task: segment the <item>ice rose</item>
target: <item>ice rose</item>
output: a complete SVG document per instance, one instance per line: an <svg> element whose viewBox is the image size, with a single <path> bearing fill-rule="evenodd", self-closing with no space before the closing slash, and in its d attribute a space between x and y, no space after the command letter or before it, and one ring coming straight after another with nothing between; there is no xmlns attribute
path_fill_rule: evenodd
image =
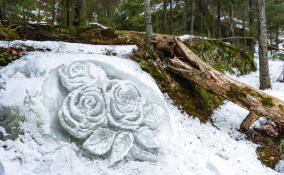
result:
<svg viewBox="0 0 284 175"><path fill-rule="evenodd" d="M106 79L106 74L104 70L90 62L86 61L78 61L74 62L68 66L64 66L60 68L58 72L61 82L64 87L70 91L71 91L81 86L89 84L99 84Z"/></svg>
<svg viewBox="0 0 284 175"><path fill-rule="evenodd" d="M110 113L108 116L108 120L109 124L118 128L123 129L133 130L137 129L142 122L144 117L143 116L143 110L144 100L140 92L134 83L133 83L129 81L117 81L111 88L109 91L109 107Z"/></svg>
<svg viewBox="0 0 284 175"><path fill-rule="evenodd" d="M62 107L59 112L58 115L61 126L69 132L73 136L80 139L84 138L91 134L99 125L103 124L105 120L106 106L104 96L100 90L93 86L84 86L74 90L68 94L63 103Z"/></svg>

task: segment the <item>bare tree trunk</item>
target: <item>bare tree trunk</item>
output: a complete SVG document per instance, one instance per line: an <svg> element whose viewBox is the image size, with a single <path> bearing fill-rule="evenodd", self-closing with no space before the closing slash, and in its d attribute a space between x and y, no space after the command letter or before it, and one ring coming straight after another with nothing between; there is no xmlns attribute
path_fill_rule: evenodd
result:
<svg viewBox="0 0 284 175"><path fill-rule="evenodd" d="M82 18L81 19L83 20L80 22L86 25L87 19L87 11L86 4L86 0L82 0L81 14Z"/></svg>
<svg viewBox="0 0 284 175"><path fill-rule="evenodd" d="M168 0L163 0L163 32L166 33L167 33L167 10Z"/></svg>
<svg viewBox="0 0 284 175"><path fill-rule="evenodd" d="M211 19L212 29L211 34L212 32L212 37L215 38L215 32L214 17L214 0L211 0Z"/></svg>
<svg viewBox="0 0 284 175"><path fill-rule="evenodd" d="M244 12L242 14L242 34L244 38L246 37L246 27L245 18L246 20L245 15L245 9ZM246 44L246 40L247 39L243 39L243 45L245 48Z"/></svg>
<svg viewBox="0 0 284 175"><path fill-rule="evenodd" d="M194 35L194 29L195 15L195 0L192 0L191 9L191 16L190 20L191 18L190 30L190 34L193 35Z"/></svg>
<svg viewBox="0 0 284 175"><path fill-rule="evenodd" d="M254 37L254 23L255 15L253 9L254 3L255 5L254 1L256 0L249 0L249 37ZM253 55L254 53L255 47L254 43L255 43L254 39L250 39L248 44L251 52L252 52Z"/></svg>
<svg viewBox="0 0 284 175"><path fill-rule="evenodd" d="M217 17L218 15L217 19L218 17L218 24L217 28L218 32L218 37L221 38L222 37L221 32L221 1L219 0L217 0L217 6L218 10L217 8L218 13Z"/></svg>
<svg viewBox="0 0 284 175"><path fill-rule="evenodd" d="M170 33L172 36L174 32L173 25L173 0L170 0Z"/></svg>
<svg viewBox="0 0 284 175"><path fill-rule="evenodd" d="M184 1L183 12L183 34L186 34L187 32L188 26L187 28L188 20L188 12L187 14L188 10L188 0L184 0L183 3Z"/></svg>
<svg viewBox="0 0 284 175"><path fill-rule="evenodd" d="M259 59L260 79L260 89L264 89L271 88L270 78L269 71L268 57L267 42L267 31L266 26L265 7L265 0L258 0L258 24L259 22L258 28L259 34L258 38L259 44Z"/></svg>
<svg viewBox="0 0 284 175"><path fill-rule="evenodd" d="M202 0L199 0L199 31L202 35L203 27L203 14L202 7L203 3L202 5Z"/></svg>
<svg viewBox="0 0 284 175"><path fill-rule="evenodd" d="M70 0L66 0L66 25L69 26L70 26Z"/></svg>
<svg viewBox="0 0 284 175"><path fill-rule="evenodd" d="M6 19L6 0L3 0L3 19Z"/></svg>
<svg viewBox="0 0 284 175"><path fill-rule="evenodd" d="M74 16L73 25L76 26L80 26L80 19L81 15L82 1L80 0L75 0L74 12Z"/></svg>
<svg viewBox="0 0 284 175"><path fill-rule="evenodd" d="M56 13L56 0L53 0L52 3L52 19L51 24L53 27L55 23Z"/></svg>
<svg viewBox="0 0 284 175"><path fill-rule="evenodd" d="M151 13L150 4L150 0L145 0L144 3L144 10L145 18L146 32L145 36L146 48L149 50L147 51L152 51L153 48L151 43L152 37L152 33L153 29L152 28Z"/></svg>
<svg viewBox="0 0 284 175"><path fill-rule="evenodd" d="M234 3L230 4L230 16L229 14L230 18L230 29L231 35L233 38L234 34L234 27L233 12L233 4Z"/></svg>
<svg viewBox="0 0 284 175"><path fill-rule="evenodd" d="M276 32L275 37L276 47L278 51L279 48L279 23L276 28Z"/></svg>

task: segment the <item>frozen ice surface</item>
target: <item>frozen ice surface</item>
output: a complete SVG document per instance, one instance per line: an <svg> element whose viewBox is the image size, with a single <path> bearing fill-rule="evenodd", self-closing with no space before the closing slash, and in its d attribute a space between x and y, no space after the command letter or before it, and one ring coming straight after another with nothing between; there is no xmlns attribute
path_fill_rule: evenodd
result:
<svg viewBox="0 0 284 175"><path fill-rule="evenodd" d="M53 52L35 52L28 54L5 67L0 70L1 79L0 102L1 107L6 107L0 112L4 114L8 113L14 123L5 127L6 132L16 127L24 131L24 135L18 134L17 138L0 141L0 160L5 170L6 175L34 175L43 174L110 175L169 175L173 174L184 175L240 175L244 174L253 175L269 175L280 174L258 162L255 150L257 145L243 139L243 135L237 131L239 125L242 119L247 115L247 111L231 103L227 102L213 113L214 126L210 123L202 124L199 120L182 113L168 100L167 96L161 93L154 80L134 62L125 58L102 55L104 48L111 48L116 46L100 46L77 44L57 42L45 42L19 41L24 44L32 43L40 47L51 47L56 46ZM155 161L140 162L129 159L110 168L108 166L108 160L98 156L94 158L87 156L80 146L80 142L70 138L59 125L59 121L51 117L56 115L54 111L58 111L67 94L62 93L58 91L60 84L55 70L62 64L68 65L75 61L85 61L94 62L110 74L114 75L119 73L122 79L126 79L133 82L140 88L147 86L144 90L144 96L149 100L153 93L162 99L157 105L165 102L168 109L169 121L172 127L172 133L163 133L160 138L166 142L162 158ZM135 147L128 151L134 158L143 160L152 159L150 155ZM237 78L257 86L257 74L253 73L247 76ZM284 94L281 84L273 83L273 89L280 92L266 91L272 93ZM119 138L130 141L134 138L124 132ZM119 51L129 54L128 46L120 46ZM159 117L163 112L157 107L152 107ZM155 142L145 144L142 139L141 144L155 146ZM145 109L145 113L153 113L151 108ZM146 123L153 123L155 128L155 119L151 119ZM169 134L173 135L169 141L167 137ZM55 110L49 110L45 107L48 106ZM154 98L152 104L158 103ZM9 113L7 112L11 109L16 109ZM136 154L138 149L141 154ZM114 156L116 161L119 157ZM104 152L106 150L95 150ZM156 120L160 122L160 117Z"/></svg>

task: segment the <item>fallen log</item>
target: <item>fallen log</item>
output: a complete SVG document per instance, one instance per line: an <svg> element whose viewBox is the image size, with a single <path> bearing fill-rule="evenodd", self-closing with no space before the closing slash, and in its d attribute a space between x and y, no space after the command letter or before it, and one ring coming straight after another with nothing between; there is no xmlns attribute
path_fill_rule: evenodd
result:
<svg viewBox="0 0 284 175"><path fill-rule="evenodd" d="M232 102L241 106L249 111L250 113L242 123L240 127L242 131L247 131L252 123L259 119L261 117L265 117L269 119L276 124L277 128L274 127L275 132L271 136L278 136L279 129L283 128L284 124L284 102L274 97L270 96L263 92L247 85L239 82L224 74L216 70L206 63L196 55L189 49L180 41L174 36L175 45L173 58L169 60L165 66L167 70L181 76L186 79L195 83L218 95L219 95Z"/></svg>

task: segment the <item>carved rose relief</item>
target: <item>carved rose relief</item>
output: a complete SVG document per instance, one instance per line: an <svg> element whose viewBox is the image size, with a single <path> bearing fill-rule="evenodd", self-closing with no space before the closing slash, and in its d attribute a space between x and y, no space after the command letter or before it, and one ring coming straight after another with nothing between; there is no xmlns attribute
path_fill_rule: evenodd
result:
<svg viewBox="0 0 284 175"><path fill-rule="evenodd" d="M82 148L91 154L109 158L109 165L111 166L127 157L131 159L145 161L156 161L159 155L161 143L158 137L159 128L168 116L165 109L156 104L148 104L141 91L133 82L126 80L113 80L107 79L107 75L101 68L90 62L75 62L68 66L61 67L58 71L58 75L61 83L69 92L64 101L61 108L58 113L58 116L61 126L73 136L79 139L87 140L82 144Z"/></svg>

